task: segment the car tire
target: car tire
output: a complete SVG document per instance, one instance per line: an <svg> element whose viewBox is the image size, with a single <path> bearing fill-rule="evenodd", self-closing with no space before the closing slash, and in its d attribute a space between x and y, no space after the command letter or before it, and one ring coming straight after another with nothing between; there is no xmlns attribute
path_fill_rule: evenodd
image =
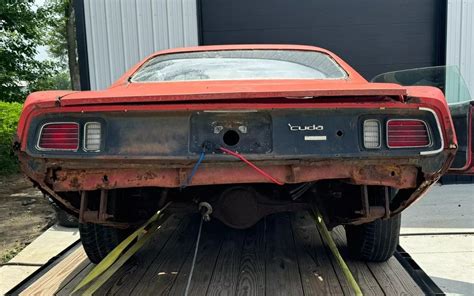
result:
<svg viewBox="0 0 474 296"><path fill-rule="evenodd" d="M352 258L373 262L382 262L388 260L394 253L399 242L399 238L401 221L401 215L399 214L388 219L383 220L379 219L372 222L360 225L348 225L345 227L346 231L347 244L349 252Z"/></svg>
<svg viewBox="0 0 474 296"><path fill-rule="evenodd" d="M77 228L79 223L78 224L78 219L74 216L61 209L55 206L57 224L64 227L71 228Z"/></svg>
<svg viewBox="0 0 474 296"><path fill-rule="evenodd" d="M88 223L79 223L79 230L82 244L85 251L90 261L96 264L106 257L124 238L125 239L129 232L125 230L121 229L114 228L98 224Z"/></svg>

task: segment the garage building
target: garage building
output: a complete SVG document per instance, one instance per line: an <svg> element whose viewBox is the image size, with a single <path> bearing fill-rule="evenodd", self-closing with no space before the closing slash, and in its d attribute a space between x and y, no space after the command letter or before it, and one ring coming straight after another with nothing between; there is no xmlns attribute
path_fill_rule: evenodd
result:
<svg viewBox="0 0 474 296"><path fill-rule="evenodd" d="M227 0L124 0L118 1L96 0L76 0L77 29L81 70L82 89L104 89L129 68L149 54L162 49L187 46L219 44L264 43L284 43L314 45L329 49L339 55L368 79L380 73L396 70L443 65L458 65L472 93L474 86L474 60L472 56L474 17L474 2L459 0L403 0L381 1L376 0L344 1L302 0L297 2L289 0Z"/></svg>

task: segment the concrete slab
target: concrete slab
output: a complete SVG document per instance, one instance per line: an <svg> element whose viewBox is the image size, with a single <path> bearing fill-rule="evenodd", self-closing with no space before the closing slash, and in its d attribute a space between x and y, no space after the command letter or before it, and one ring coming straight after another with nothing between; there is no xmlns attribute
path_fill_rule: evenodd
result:
<svg viewBox="0 0 474 296"><path fill-rule="evenodd" d="M65 249L79 240L79 233L77 228L67 228L56 225L54 225L36 239L11 260L7 264L19 264L17 265L5 265L0 268L0 295L4 294L33 273L52 258L57 255Z"/></svg>
<svg viewBox="0 0 474 296"><path fill-rule="evenodd" d="M410 255L444 292L451 295L474 295L474 235L465 234L463 235L445 235L413 236L401 237L400 242L402 246Z"/></svg>
<svg viewBox="0 0 474 296"><path fill-rule="evenodd" d="M10 263L14 263L45 264L50 259L75 242L80 239L78 228L68 228L57 225L51 227L36 239L10 261Z"/></svg>
<svg viewBox="0 0 474 296"><path fill-rule="evenodd" d="M25 279L30 275L34 273L34 272L41 267L37 266L21 266L8 265L0 267L0 295L3 295Z"/></svg>
<svg viewBox="0 0 474 296"><path fill-rule="evenodd" d="M419 201L404 211L402 215L402 234L425 233L470 233L474 232L474 221L473 217L474 211L474 184L464 184L460 185L450 185L436 186Z"/></svg>
<svg viewBox="0 0 474 296"><path fill-rule="evenodd" d="M462 185L453 185L435 186L425 197L402 214L402 226L400 244L443 291L449 295L474 295L474 184L464 184Z"/></svg>

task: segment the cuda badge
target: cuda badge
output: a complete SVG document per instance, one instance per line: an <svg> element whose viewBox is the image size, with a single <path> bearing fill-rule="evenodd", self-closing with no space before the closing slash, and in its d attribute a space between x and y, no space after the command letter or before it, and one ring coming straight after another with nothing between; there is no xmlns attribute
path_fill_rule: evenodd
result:
<svg viewBox="0 0 474 296"><path fill-rule="evenodd" d="M324 130L324 126L315 124L307 126L291 125L289 122L288 124L290 131L320 131Z"/></svg>

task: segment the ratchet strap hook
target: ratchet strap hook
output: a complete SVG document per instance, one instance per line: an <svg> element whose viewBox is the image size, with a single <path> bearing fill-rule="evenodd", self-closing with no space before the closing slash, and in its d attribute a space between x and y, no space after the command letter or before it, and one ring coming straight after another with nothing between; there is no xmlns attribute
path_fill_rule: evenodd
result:
<svg viewBox="0 0 474 296"><path fill-rule="evenodd" d="M200 212L204 221L209 222L211 218L210 219L210 215L213 213L213 209L211 205L207 202L200 202L198 205L199 212Z"/></svg>

